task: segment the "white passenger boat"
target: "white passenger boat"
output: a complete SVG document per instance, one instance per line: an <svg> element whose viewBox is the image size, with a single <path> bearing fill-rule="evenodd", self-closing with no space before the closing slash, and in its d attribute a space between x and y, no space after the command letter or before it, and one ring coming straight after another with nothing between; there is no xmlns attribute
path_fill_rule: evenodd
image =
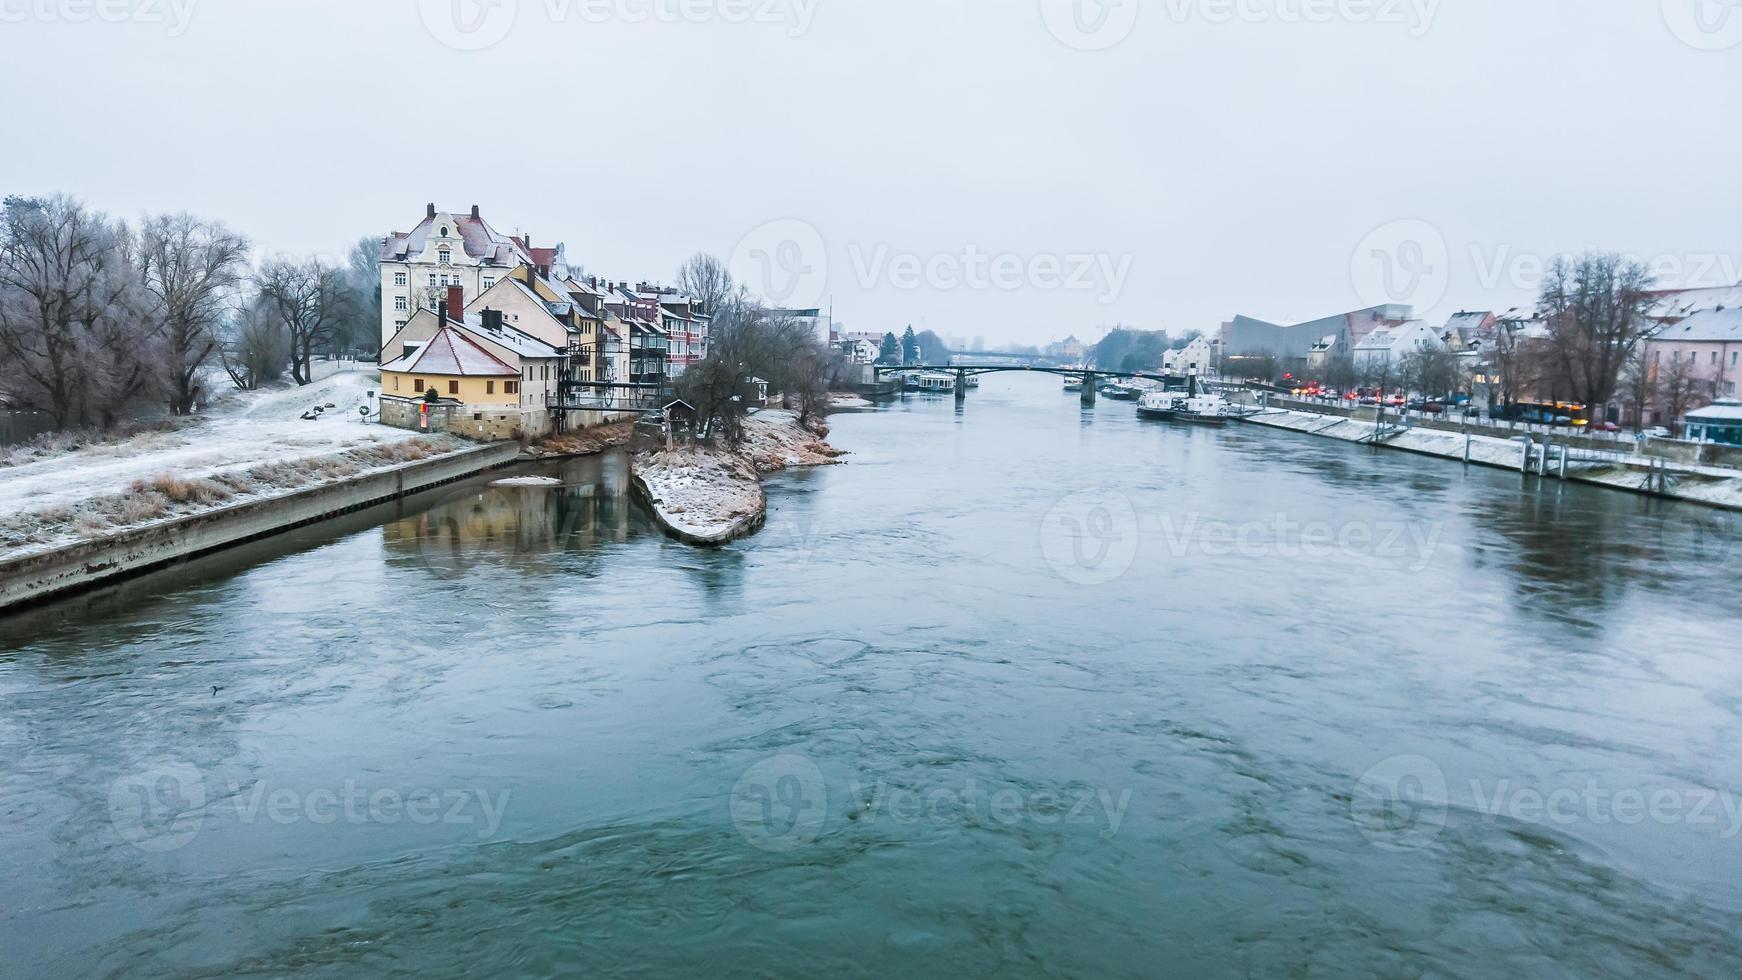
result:
<svg viewBox="0 0 1742 980"><path fill-rule="evenodd" d="M956 375L937 372L914 372L905 376L905 386L907 390L925 393L952 393L956 386Z"/></svg>

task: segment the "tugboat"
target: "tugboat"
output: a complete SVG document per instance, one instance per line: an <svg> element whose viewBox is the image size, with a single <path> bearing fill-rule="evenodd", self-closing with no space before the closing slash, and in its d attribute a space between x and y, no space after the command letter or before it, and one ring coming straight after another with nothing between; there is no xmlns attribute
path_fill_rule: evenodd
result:
<svg viewBox="0 0 1742 980"><path fill-rule="evenodd" d="M1123 384L1113 384L1103 389L1103 393L1108 399L1126 401L1137 401L1143 393L1143 389L1133 385Z"/></svg>
<svg viewBox="0 0 1742 980"><path fill-rule="evenodd" d="M1180 405L1188 396L1181 392L1162 390L1148 392L1140 398L1136 413L1139 418L1150 420L1173 420Z"/></svg>
<svg viewBox="0 0 1742 980"><path fill-rule="evenodd" d="M1232 407L1219 395L1211 393L1192 395L1179 404L1173 415L1173 419L1195 424L1211 426L1224 426L1234 414Z"/></svg>

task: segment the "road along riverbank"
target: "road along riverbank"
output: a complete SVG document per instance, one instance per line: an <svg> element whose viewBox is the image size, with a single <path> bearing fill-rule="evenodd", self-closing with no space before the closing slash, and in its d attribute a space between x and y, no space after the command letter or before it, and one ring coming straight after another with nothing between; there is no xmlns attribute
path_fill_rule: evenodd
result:
<svg viewBox="0 0 1742 980"><path fill-rule="evenodd" d="M632 485L638 497L667 536L695 545L713 548L756 533L767 519L767 496L760 477L792 467L835 464L843 453L827 444L828 427L819 422L802 422L794 411L769 409L745 418L743 443L736 447L695 445L656 449L635 454L632 466Z"/></svg>
<svg viewBox="0 0 1742 980"><path fill-rule="evenodd" d="M404 464L382 466L315 485L152 522L66 544L33 548L0 559L0 611L128 576L382 502L510 464L519 456L519 444L509 442L469 447Z"/></svg>
<svg viewBox="0 0 1742 980"><path fill-rule="evenodd" d="M1677 499L1742 511L1742 473L1724 468L1683 464L1616 451L1595 451L1557 441L1549 435L1521 435L1512 439L1294 410L1267 409L1246 418L1249 423L1357 443L1363 443L1452 460Z"/></svg>

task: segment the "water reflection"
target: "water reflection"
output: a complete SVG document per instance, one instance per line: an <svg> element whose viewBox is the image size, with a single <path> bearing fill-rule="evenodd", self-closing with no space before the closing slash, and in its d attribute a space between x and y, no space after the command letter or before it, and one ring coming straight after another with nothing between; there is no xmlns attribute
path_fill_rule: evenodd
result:
<svg viewBox="0 0 1742 980"><path fill-rule="evenodd" d="M382 526L383 543L390 560L413 563L440 580L507 571L527 578L548 575L568 564L562 559L571 552L588 552L608 544L621 544L647 528L630 495L627 458L610 453L519 474L558 478L560 485L467 485L444 496L439 502Z"/></svg>

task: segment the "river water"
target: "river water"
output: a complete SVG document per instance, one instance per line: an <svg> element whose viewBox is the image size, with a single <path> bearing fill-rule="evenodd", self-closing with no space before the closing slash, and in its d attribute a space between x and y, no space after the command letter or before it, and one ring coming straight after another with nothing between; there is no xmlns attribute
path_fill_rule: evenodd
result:
<svg viewBox="0 0 1742 980"><path fill-rule="evenodd" d="M994 375L965 404L918 398L833 421L848 464L775 478L766 531L723 551L697 551L661 539L630 503L620 456L550 466L561 489L459 484L0 621L0 975L601 975L1609 976L1742 974L1742 611L1731 522L1696 508L1269 430L1142 423L1120 402L1084 411L1049 378Z"/></svg>

